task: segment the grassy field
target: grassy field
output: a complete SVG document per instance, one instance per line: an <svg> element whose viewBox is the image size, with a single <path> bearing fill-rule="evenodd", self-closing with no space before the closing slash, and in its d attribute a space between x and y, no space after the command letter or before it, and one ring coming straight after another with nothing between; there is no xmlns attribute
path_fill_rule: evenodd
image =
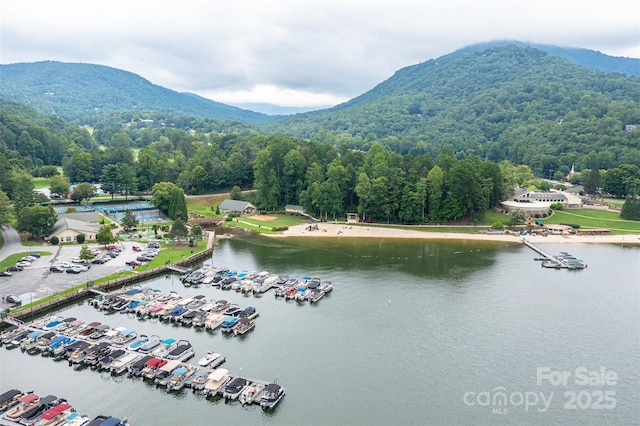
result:
<svg viewBox="0 0 640 426"><path fill-rule="evenodd" d="M34 188L35 189L40 189L48 187L50 185L50 181L49 178L39 177L35 178L33 178Z"/></svg>
<svg viewBox="0 0 640 426"><path fill-rule="evenodd" d="M219 205L223 200L229 198L229 194L218 194L199 196L191 196L187 197L187 207L188 211L206 217L219 217L215 213L215 206Z"/></svg>
<svg viewBox="0 0 640 426"><path fill-rule="evenodd" d="M274 234L279 233L280 232L272 231L271 228L278 227L288 227L302 224L307 222L308 219L294 216L274 214L272 215L256 215L239 217L230 222L224 222L225 226L232 226L239 227L259 233L268 234Z"/></svg>
<svg viewBox="0 0 640 426"><path fill-rule="evenodd" d="M543 224L558 224L562 223L579 225L583 228L606 228L610 229L612 234L640 233L640 222L620 219L619 212L603 210L581 209L575 210L563 210L555 211L552 217L543 220Z"/></svg>

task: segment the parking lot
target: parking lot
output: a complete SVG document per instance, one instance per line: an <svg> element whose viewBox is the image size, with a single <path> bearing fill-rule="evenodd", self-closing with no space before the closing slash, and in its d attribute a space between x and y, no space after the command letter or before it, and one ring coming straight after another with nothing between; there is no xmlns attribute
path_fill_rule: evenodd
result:
<svg viewBox="0 0 640 426"><path fill-rule="evenodd" d="M20 296L22 303L26 304L66 289L130 268L125 262L135 260L140 253L133 250L134 245L145 249L147 244L139 244L131 242L120 242L116 245L121 251L119 256L103 264L90 264L90 268L85 272L81 272L77 274L64 272L60 273L50 272L50 266L66 263L73 264L71 259L79 256L80 245L68 246L49 246L39 249L34 247L33 251L44 251L51 252L51 255L44 255L32 262L31 266L26 267L21 271L12 273L11 277L0 277L0 293L3 297L0 302L0 307L4 309L12 307L12 304L6 302L4 298L8 295ZM102 246L97 244L90 244L88 248L102 252L95 257L99 257L108 251ZM30 250L25 247L25 252Z"/></svg>

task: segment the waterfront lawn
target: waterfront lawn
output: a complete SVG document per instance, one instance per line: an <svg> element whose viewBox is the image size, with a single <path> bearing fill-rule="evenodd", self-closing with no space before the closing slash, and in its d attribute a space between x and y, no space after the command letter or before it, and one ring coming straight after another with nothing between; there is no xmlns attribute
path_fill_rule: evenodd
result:
<svg viewBox="0 0 640 426"><path fill-rule="evenodd" d="M619 212L604 210L582 209L574 210L556 210L551 217L543 219L543 224L560 224L560 223L580 225L581 228L605 228L610 229L612 234L640 233L640 221L633 221L621 219Z"/></svg>
<svg viewBox="0 0 640 426"><path fill-rule="evenodd" d="M153 260L142 265L136 268L136 271L145 271L160 266L165 265L167 262L172 263L182 260L191 255L202 251L206 249L207 241L200 241L193 247L189 247L187 243L171 243L165 246Z"/></svg>
<svg viewBox="0 0 640 426"><path fill-rule="evenodd" d="M275 234L281 231L272 231L271 228L278 227L278 228L289 227L306 223L309 219L294 216L279 214L272 214L270 215L255 215L238 217L229 222L224 222L225 225L241 227L258 233L269 234Z"/></svg>

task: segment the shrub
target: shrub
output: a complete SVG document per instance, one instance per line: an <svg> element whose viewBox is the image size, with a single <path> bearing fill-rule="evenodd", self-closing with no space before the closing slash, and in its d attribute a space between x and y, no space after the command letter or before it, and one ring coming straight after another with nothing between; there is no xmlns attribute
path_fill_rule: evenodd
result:
<svg viewBox="0 0 640 426"><path fill-rule="evenodd" d="M51 236L50 243L53 245L57 245L59 242L59 238L55 236L53 236L52 238Z"/></svg>
<svg viewBox="0 0 640 426"><path fill-rule="evenodd" d="M563 204L561 203L552 203L550 207L551 207L552 210L563 210Z"/></svg>
<svg viewBox="0 0 640 426"><path fill-rule="evenodd" d="M569 226L573 228L574 229L579 229L580 227L580 225L578 224L564 223L560 223L560 225Z"/></svg>
<svg viewBox="0 0 640 426"><path fill-rule="evenodd" d="M76 236L76 241L80 244L84 243L86 238L84 234L82 233L81 233Z"/></svg>
<svg viewBox="0 0 640 426"><path fill-rule="evenodd" d="M285 231L288 230L288 226L282 226L278 227L272 227L271 230L277 232L281 231Z"/></svg>
<svg viewBox="0 0 640 426"><path fill-rule="evenodd" d="M500 221L496 221L492 223L491 228L494 229L500 230L504 229L504 224Z"/></svg>

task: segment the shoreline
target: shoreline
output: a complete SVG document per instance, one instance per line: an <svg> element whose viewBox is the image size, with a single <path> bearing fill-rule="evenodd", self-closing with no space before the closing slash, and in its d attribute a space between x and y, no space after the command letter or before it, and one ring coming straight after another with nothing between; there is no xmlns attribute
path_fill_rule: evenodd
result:
<svg viewBox="0 0 640 426"><path fill-rule="evenodd" d="M481 234L419 231L415 230L388 228L376 225L368 226L353 226L326 222L318 224L318 229L311 231L305 229L310 225L306 224L293 226L281 234L269 234L265 236L276 238L303 237L336 238L377 238L400 239L449 240L471 240L505 242L522 243L522 236L515 234ZM596 243L640 245L640 234L614 235L554 235L544 237L537 235L526 235L526 240L533 243Z"/></svg>

